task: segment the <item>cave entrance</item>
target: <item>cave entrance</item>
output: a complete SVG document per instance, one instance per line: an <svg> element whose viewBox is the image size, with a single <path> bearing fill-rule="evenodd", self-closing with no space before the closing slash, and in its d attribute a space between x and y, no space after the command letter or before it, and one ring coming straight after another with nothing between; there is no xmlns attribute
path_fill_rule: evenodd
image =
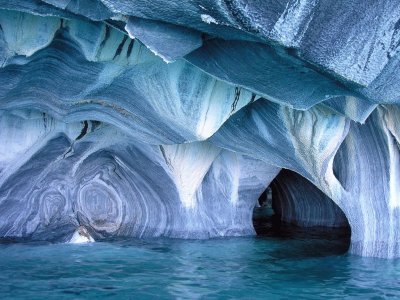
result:
<svg viewBox="0 0 400 300"><path fill-rule="evenodd" d="M253 212L253 225L256 231L257 235L263 238L271 238L283 240L301 240L314 249L316 255L331 254L340 254L345 252L349 249L351 231L347 218L341 209L332 200L306 179L293 171L283 169L260 196Z"/></svg>

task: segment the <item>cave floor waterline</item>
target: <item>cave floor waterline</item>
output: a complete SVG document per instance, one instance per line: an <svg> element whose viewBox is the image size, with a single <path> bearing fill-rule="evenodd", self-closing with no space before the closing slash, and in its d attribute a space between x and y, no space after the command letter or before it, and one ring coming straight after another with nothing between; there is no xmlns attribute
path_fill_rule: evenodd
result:
<svg viewBox="0 0 400 300"><path fill-rule="evenodd" d="M245 298L251 295L255 298L268 296L280 298L291 298L302 292L302 297L312 299L317 294L330 298L342 298L348 296L367 298L386 296L400 297L400 292L396 287L400 272L400 259L387 260L375 258L365 258L349 254L343 251L343 241L328 238L322 239L317 233L306 238L304 234L292 233L290 237L275 237L267 236L220 238L203 240L191 240L156 238L150 239L117 239L85 244L0 243L0 256L8 258L0 260L0 295L12 294L14 299L34 299L39 291L42 297L62 299L93 298L120 298L129 297L134 293L137 298L183 299L204 298L212 299L223 298ZM371 276L365 277L366 271Z"/></svg>

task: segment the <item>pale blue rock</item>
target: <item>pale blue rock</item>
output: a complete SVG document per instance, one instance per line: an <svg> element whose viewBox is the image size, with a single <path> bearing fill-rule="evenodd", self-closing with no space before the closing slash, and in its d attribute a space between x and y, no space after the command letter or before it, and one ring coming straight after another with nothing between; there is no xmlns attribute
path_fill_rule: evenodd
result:
<svg viewBox="0 0 400 300"><path fill-rule="evenodd" d="M184 27L167 23L139 18L130 17L125 28L131 38L137 38L143 43L155 54L161 57L165 62L171 62L183 57L187 54L202 46L202 36L201 32ZM174 44L174 48L170 46Z"/></svg>

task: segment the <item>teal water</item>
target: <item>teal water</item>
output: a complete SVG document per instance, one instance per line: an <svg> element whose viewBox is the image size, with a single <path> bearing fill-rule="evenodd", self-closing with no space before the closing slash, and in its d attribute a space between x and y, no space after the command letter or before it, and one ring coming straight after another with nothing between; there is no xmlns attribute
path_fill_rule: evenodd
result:
<svg viewBox="0 0 400 300"><path fill-rule="evenodd" d="M263 237L192 240L157 239L153 240L120 240L81 245L61 244L0 244L0 299L200 299L369 299L400 298L400 260L391 260L363 258L344 253L343 243L336 239L324 239L311 237L277 238L268 236Z"/></svg>

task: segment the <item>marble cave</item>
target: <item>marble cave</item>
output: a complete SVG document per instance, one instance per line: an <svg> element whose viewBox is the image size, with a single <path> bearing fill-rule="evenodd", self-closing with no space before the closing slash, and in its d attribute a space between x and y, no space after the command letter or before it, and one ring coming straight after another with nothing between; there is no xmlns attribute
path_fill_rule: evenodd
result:
<svg viewBox="0 0 400 300"><path fill-rule="evenodd" d="M346 0L180 0L0 0L0 239L12 241L45 241L55 243L68 242L79 226L95 241L111 237L201 239L256 235L252 219L260 196L268 187L272 187L282 220L305 227L320 226L332 227L349 226L351 233L349 254L365 257L397 258L400 254L400 1Z"/></svg>

